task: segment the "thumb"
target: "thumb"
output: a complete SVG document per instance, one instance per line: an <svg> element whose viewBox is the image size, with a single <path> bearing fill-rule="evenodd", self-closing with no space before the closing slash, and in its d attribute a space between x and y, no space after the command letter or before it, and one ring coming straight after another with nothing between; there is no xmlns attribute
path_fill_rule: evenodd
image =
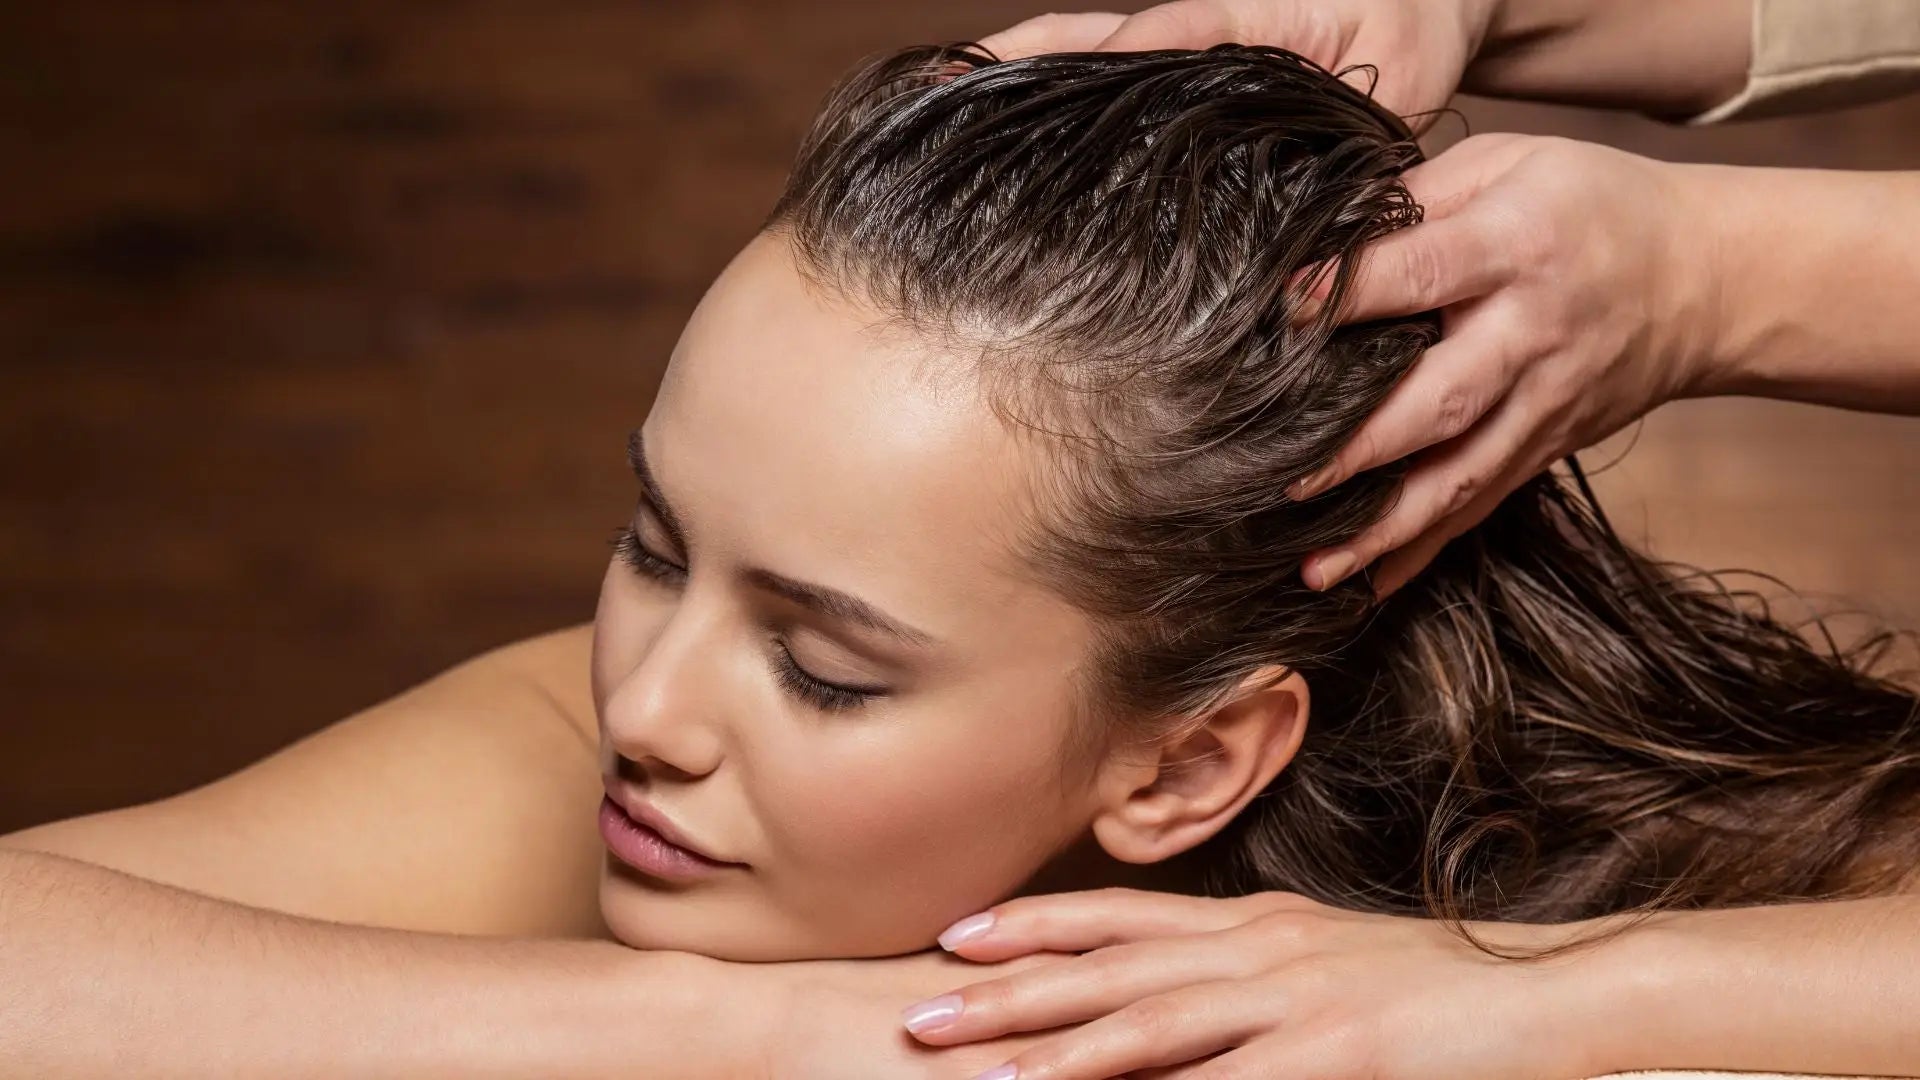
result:
<svg viewBox="0 0 1920 1080"><path fill-rule="evenodd" d="M1232 19L1221 4L1208 0L1172 0L1139 12L1121 22L1111 34L1097 46L1098 51L1145 51L1165 49L1202 49L1225 42L1239 40L1240 35Z"/></svg>

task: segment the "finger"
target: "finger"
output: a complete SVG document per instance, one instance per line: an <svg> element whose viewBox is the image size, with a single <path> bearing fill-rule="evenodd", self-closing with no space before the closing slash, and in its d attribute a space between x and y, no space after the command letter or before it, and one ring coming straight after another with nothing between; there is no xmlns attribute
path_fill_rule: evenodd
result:
<svg viewBox="0 0 1920 1080"><path fill-rule="evenodd" d="M903 1012L903 1023L919 1041L932 1045L950 1045L1024 1031L1038 1031L1106 1016L1142 1000L1196 984L1228 978L1245 978L1267 962L1244 941L1228 934L1217 932L1115 946L1069 960L978 983L910 1007Z"/></svg>
<svg viewBox="0 0 1920 1080"><path fill-rule="evenodd" d="M1003 61L1047 53L1091 51L1117 29L1127 17L1121 14L1102 12L1069 14L1050 13L1033 17L981 40L978 44Z"/></svg>
<svg viewBox="0 0 1920 1080"><path fill-rule="evenodd" d="M1139 12L1127 18L1097 47L1098 51L1145 51L1165 49L1204 49L1213 45L1244 38L1227 7L1212 0L1172 0Z"/></svg>
<svg viewBox="0 0 1920 1080"><path fill-rule="evenodd" d="M1275 1077L1331 1076L1336 1077L1355 1075L1364 1071L1343 1067L1336 1055L1314 1052L1308 1048L1287 1044L1294 1040L1269 1035L1263 1038L1256 1038L1226 1053L1187 1067L1178 1073L1178 1080L1270 1080Z"/></svg>
<svg viewBox="0 0 1920 1080"><path fill-rule="evenodd" d="M1522 453L1529 441L1536 418L1527 403L1510 394L1473 431L1430 450L1406 476L1396 504L1380 519L1346 544L1311 554L1303 563L1302 576L1310 588L1325 590L1390 551L1400 549L1443 518L1463 510L1505 472L1510 462Z"/></svg>
<svg viewBox="0 0 1920 1080"><path fill-rule="evenodd" d="M1193 1061L1169 1067L1136 1070L1125 1075L1124 1080L1194 1080L1200 1067L1207 1061L1215 1059L1215 1054Z"/></svg>
<svg viewBox="0 0 1920 1080"><path fill-rule="evenodd" d="M1470 429L1507 393L1521 365L1508 358L1518 350L1494 347L1488 334L1461 328L1426 351L1326 465L1294 484L1288 494L1296 500L1305 500L1334 487L1357 474L1400 459L1419 450L1453 439Z"/></svg>
<svg viewBox="0 0 1920 1080"><path fill-rule="evenodd" d="M1189 986L1138 1002L1021 1053L1009 1063L1020 1080L1099 1080L1129 1072L1182 1064L1244 1043L1276 1022L1277 1005L1249 983L1219 982Z"/></svg>
<svg viewBox="0 0 1920 1080"><path fill-rule="evenodd" d="M1469 222L1469 229L1453 232L1432 227L1466 209L1494 178L1530 147L1525 136L1498 133L1474 137L1409 170L1400 177L1412 200L1422 208L1422 222L1377 241L1362 253L1368 259L1374 250L1386 245L1389 260L1395 257L1394 248L1411 243L1415 235L1427 237L1444 246L1457 235L1472 241L1483 226L1481 222ZM1369 265L1363 261L1359 279L1349 295L1342 322L1420 312L1445 305L1438 300L1422 308L1418 299L1400 299L1396 306L1409 308L1396 312L1393 294L1384 294L1377 300L1369 301L1369 290L1382 288L1382 275L1396 268L1383 263L1372 269L1374 281L1368 282ZM1319 313L1333 285L1335 262L1301 268L1289 284L1292 289L1307 283L1306 299L1291 317L1295 325L1311 322ZM1489 267L1485 237L1477 248L1462 253L1461 260ZM1402 281L1410 271L1427 267L1399 268ZM1427 254L1416 250L1405 258L1418 258Z"/></svg>
<svg viewBox="0 0 1920 1080"><path fill-rule="evenodd" d="M1039 951L1083 952L1134 941L1219 930L1243 923L1280 903L1269 894L1231 899L1216 899L1117 888L1017 898L955 923L940 935L941 946L971 960L989 962Z"/></svg>
<svg viewBox="0 0 1920 1080"><path fill-rule="evenodd" d="M1430 563L1446 545L1486 519L1506 496L1550 465L1550 461L1541 461L1539 452L1534 451L1515 459L1505 472L1488 485L1478 496L1459 511L1441 520L1406 545L1384 556L1371 577L1376 600L1382 600L1396 592Z"/></svg>
<svg viewBox="0 0 1920 1080"><path fill-rule="evenodd" d="M1438 309L1488 293L1511 278L1511 264L1498 233L1499 218L1464 208L1455 214L1394 231L1364 248L1352 288L1339 311L1340 323L1350 323L1415 314Z"/></svg>
<svg viewBox="0 0 1920 1080"><path fill-rule="evenodd" d="M1524 154L1530 146L1529 137L1512 133L1491 133L1472 137L1402 173L1401 181L1414 201L1421 207L1424 221L1439 220L1458 211Z"/></svg>

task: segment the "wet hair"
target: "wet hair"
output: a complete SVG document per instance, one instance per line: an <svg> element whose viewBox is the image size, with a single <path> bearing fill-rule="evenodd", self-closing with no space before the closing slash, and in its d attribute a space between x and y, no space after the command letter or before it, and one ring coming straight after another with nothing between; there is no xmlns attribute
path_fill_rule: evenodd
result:
<svg viewBox="0 0 1920 1080"><path fill-rule="evenodd" d="M979 358L996 402L1059 449L1030 551L1046 581L1095 617L1101 643L1088 671L1091 698L1108 722L1161 725L1201 715L1263 668L1300 672L1313 691L1313 716L1296 758L1232 824L1193 854L1216 895L1280 888L1357 910L1548 923L1659 905L1714 906L1882 892L1920 861L1920 830L1904 823L1920 785L1916 697L1877 671L1892 637L1819 647L1721 578L1649 560L1609 529L1582 477L1535 477L1383 604L1362 575L1319 593L1299 579L1308 552L1350 539L1390 509L1406 466L1385 466L1301 502L1286 487L1324 465L1440 333L1436 314L1339 326L1333 318L1367 243L1421 216L1397 177L1422 157L1406 125L1352 84L1285 50L1234 45L1195 51L1059 54L1006 62L964 45L911 48L867 63L831 93L767 225L787 238L808 278ZM1301 302L1311 283L1324 280L1330 302L1314 315Z"/></svg>

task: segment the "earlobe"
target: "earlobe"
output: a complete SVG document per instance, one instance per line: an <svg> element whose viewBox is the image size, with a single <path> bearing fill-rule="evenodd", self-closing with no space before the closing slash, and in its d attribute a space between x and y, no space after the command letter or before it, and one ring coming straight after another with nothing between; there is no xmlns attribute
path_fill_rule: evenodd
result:
<svg viewBox="0 0 1920 1080"><path fill-rule="evenodd" d="M1242 680L1239 690L1198 724L1168 742L1109 763L1099 780L1102 805L1092 825L1094 836L1110 856L1124 862L1144 864L1162 861L1193 848L1220 831L1287 766L1297 751L1307 724L1309 698L1305 678L1281 668L1268 666Z"/></svg>

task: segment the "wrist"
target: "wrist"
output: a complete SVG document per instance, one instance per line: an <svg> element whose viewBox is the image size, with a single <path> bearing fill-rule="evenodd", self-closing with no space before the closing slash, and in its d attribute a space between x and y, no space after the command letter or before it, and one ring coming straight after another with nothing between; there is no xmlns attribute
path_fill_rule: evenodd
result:
<svg viewBox="0 0 1920 1080"><path fill-rule="evenodd" d="M1722 167L1650 161L1649 166L1663 172L1667 186L1664 263L1670 271L1651 284L1659 309L1649 314L1665 329L1662 362L1665 368L1664 401L1737 393L1739 360L1753 331L1739 322L1741 316L1754 310L1753 305L1734 302L1750 296L1750 285L1740 281L1750 229L1747 213L1735 207L1738 200L1730 185L1733 177Z"/></svg>
<svg viewBox="0 0 1920 1080"><path fill-rule="evenodd" d="M670 954L688 1030L698 1032L699 1061L713 1061L717 1067L700 1075L731 1080L768 1080L780 1076L778 1040L800 1004L792 979L782 977L776 965L722 961L696 954Z"/></svg>
<svg viewBox="0 0 1920 1080"><path fill-rule="evenodd" d="M772 1024L767 1020L785 1007L779 980L759 975L763 968L726 962L691 953L638 951L615 945L618 954L598 966L594 983L599 1008L595 1023L603 1026L600 1042L622 1046L618 1061L606 1062L607 1075L669 1075L695 1080L747 1080L774 1075L767 1069ZM635 1032L641 1040L604 1039L605 1030Z"/></svg>
<svg viewBox="0 0 1920 1080"><path fill-rule="evenodd" d="M1546 995L1559 1029L1550 1035L1569 1051L1566 1060L1554 1063L1562 1075L1599 1076L1615 1073L1675 1067L1684 1059L1692 1013L1707 998L1692 983L1705 968L1692 955L1684 930L1684 916L1655 915L1586 946L1577 947L1557 970L1559 994ZM1605 934L1619 916L1578 925L1580 933Z"/></svg>

